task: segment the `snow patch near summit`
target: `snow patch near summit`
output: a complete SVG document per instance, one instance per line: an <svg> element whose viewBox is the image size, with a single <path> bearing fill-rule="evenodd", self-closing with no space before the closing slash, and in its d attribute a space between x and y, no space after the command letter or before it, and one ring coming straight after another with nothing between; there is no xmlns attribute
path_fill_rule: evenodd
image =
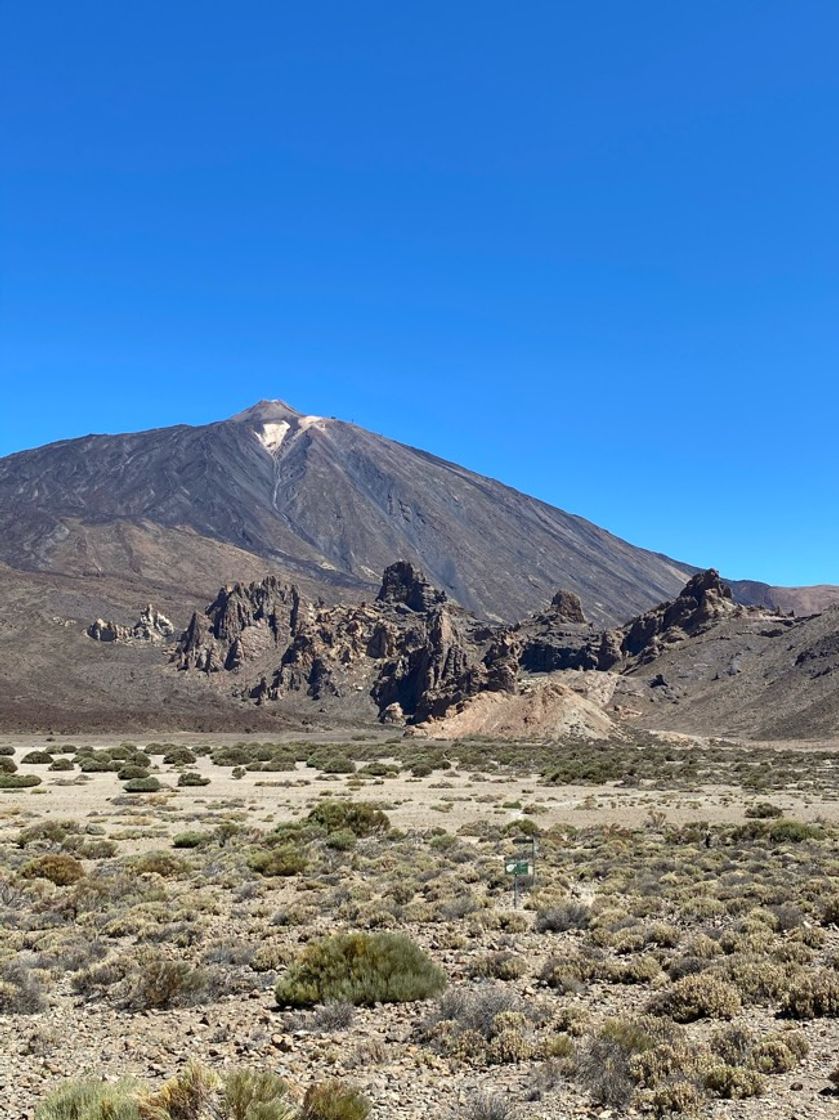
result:
<svg viewBox="0 0 839 1120"><path fill-rule="evenodd" d="M257 438L262 445L270 454L275 455L281 446L285 437L290 429L291 425L286 421L265 423L260 430L256 430L255 434Z"/></svg>

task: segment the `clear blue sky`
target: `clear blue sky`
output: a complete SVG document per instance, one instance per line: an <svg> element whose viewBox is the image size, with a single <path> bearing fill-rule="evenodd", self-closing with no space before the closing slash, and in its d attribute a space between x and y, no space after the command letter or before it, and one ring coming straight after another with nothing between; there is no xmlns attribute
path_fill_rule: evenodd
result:
<svg viewBox="0 0 839 1120"><path fill-rule="evenodd" d="M839 353L839 7L834 0L507 2L148 2L10 0L0 7L0 454L71 435L220 419L263 397L280 397L306 411L342 417L466 464L680 559L778 583L839 582L836 439Z"/></svg>

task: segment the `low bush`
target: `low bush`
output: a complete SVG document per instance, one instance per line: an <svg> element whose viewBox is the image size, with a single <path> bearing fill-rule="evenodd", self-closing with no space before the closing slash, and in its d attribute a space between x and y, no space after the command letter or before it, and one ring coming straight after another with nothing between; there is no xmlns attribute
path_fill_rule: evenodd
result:
<svg viewBox="0 0 839 1120"><path fill-rule="evenodd" d="M515 1105L507 1098L497 1093L479 1092L466 1103L462 1111L463 1120L514 1120L518 1114Z"/></svg>
<svg viewBox="0 0 839 1120"><path fill-rule="evenodd" d="M196 756L192 751L185 747L173 747L163 754L163 764L169 766L174 766L193 765L197 760Z"/></svg>
<svg viewBox="0 0 839 1120"><path fill-rule="evenodd" d="M311 1086L306 1092L299 1115L299 1120L366 1120L370 1111L370 1104L359 1090L338 1080L334 1080Z"/></svg>
<svg viewBox="0 0 839 1120"><path fill-rule="evenodd" d="M442 990L446 982L445 975L416 944L403 935L392 933L351 933L334 935L309 945L276 986L276 998L279 1005L310 1006L330 1000L345 1001L352 1004L371 1006L377 1003L411 1002L428 998Z"/></svg>
<svg viewBox="0 0 839 1120"><path fill-rule="evenodd" d="M584 904L568 901L548 909L537 911L535 927L538 932L565 932L571 930L583 930L589 928L591 921L591 909Z"/></svg>
<svg viewBox="0 0 839 1120"><path fill-rule="evenodd" d="M323 1032L329 1032L341 1030L345 1030L352 1024L355 1013L354 1006L346 1001L331 1001L316 1009L314 1017L314 1024L316 1029Z"/></svg>
<svg viewBox="0 0 839 1120"><path fill-rule="evenodd" d="M199 968L193 968L184 961L168 959L153 951L143 953L129 973L123 990L118 997L119 1005L129 1011L140 1011L192 1006L209 1002L219 994L216 981L220 978L218 974Z"/></svg>
<svg viewBox="0 0 839 1120"><path fill-rule="evenodd" d="M330 833L341 831L348 831L360 838L385 833L390 829L390 822L386 814L373 803L329 800L319 803L308 815L308 821Z"/></svg>
<svg viewBox="0 0 839 1120"><path fill-rule="evenodd" d="M185 771L179 775L178 782L178 787L202 787L210 784L210 778L206 777L195 771Z"/></svg>
<svg viewBox="0 0 839 1120"><path fill-rule="evenodd" d="M128 764L118 771L117 777L121 781L126 781L140 779L145 779L150 776L148 768L132 764Z"/></svg>
<svg viewBox="0 0 839 1120"><path fill-rule="evenodd" d="M0 972L0 1014L8 1015L17 1014L36 1014L46 1009L47 1001L43 986L38 976L19 961L10 961L5 964Z"/></svg>
<svg viewBox="0 0 839 1120"><path fill-rule="evenodd" d="M185 832L174 835L172 843L174 848L179 849L189 849L201 847L212 842L213 838L211 834L206 832Z"/></svg>
<svg viewBox="0 0 839 1120"><path fill-rule="evenodd" d="M511 952L502 950L490 953L472 962L469 968L470 975L475 977L495 979L505 981L515 980L523 976L527 970L526 961L521 957Z"/></svg>
<svg viewBox="0 0 839 1120"><path fill-rule="evenodd" d="M51 754L47 752L39 750L33 750L24 755L20 760L21 763L30 765L34 764L41 765L48 765L53 762L53 758Z"/></svg>
<svg viewBox="0 0 839 1120"><path fill-rule="evenodd" d="M779 1014L783 1016L796 1019L807 1019L839 1016L839 972L827 970L801 974L793 980L782 1002Z"/></svg>
<svg viewBox="0 0 839 1120"><path fill-rule="evenodd" d="M189 869L189 865L184 859L166 851L149 851L135 858L132 863L132 869L137 874L158 874L164 877L173 877L186 873Z"/></svg>
<svg viewBox="0 0 839 1120"><path fill-rule="evenodd" d="M11 774L0 772L0 790L16 790L34 787L40 785L42 780L38 775L32 774L21 774L17 773Z"/></svg>
<svg viewBox="0 0 839 1120"><path fill-rule="evenodd" d="M654 1014L665 1015L680 1023L688 1023L704 1018L731 1018L741 1009L741 1000L737 989L711 973L705 972L683 977L655 996L650 1002L649 1009Z"/></svg>
<svg viewBox="0 0 839 1120"><path fill-rule="evenodd" d="M760 801L746 807L744 814L746 818L755 819L776 819L783 816L783 811L780 807L768 802Z"/></svg>
<svg viewBox="0 0 839 1120"><path fill-rule="evenodd" d="M137 1083L122 1081L115 1084L104 1083L100 1080L82 1080L66 1084L50 1095L35 1111L35 1120L140 1120Z"/></svg>
<svg viewBox="0 0 839 1120"><path fill-rule="evenodd" d="M127 793L152 793L160 791L162 787L160 782L156 777L133 778L125 783L124 788Z"/></svg>
<svg viewBox="0 0 839 1120"><path fill-rule="evenodd" d="M299 1105L295 1103L300 1098L283 1078L270 1071L234 1068L221 1076L194 1061L190 1062L180 1073L157 1089L131 1079L112 1084L98 1080L84 1079L65 1082L35 1109L35 1120L211 1120L303 1120L366 1120L371 1106L356 1088L340 1080L310 1085Z"/></svg>
<svg viewBox="0 0 839 1120"><path fill-rule="evenodd" d="M24 865L20 873L25 878L41 878L46 879L58 886L68 886L76 882L84 876L84 869L80 861L69 855L56 853L39 856Z"/></svg>
<svg viewBox="0 0 839 1120"><path fill-rule="evenodd" d="M288 1084L279 1076L269 1071L242 1069L231 1071L225 1080L221 1101L220 1116L225 1120L289 1120L296 1113L290 1099Z"/></svg>
<svg viewBox="0 0 839 1120"><path fill-rule="evenodd" d="M305 871L308 865L308 861L304 851L300 848L291 844L285 844L272 848L260 849L251 854L248 860L248 864L252 870L266 877L288 877L301 874Z"/></svg>

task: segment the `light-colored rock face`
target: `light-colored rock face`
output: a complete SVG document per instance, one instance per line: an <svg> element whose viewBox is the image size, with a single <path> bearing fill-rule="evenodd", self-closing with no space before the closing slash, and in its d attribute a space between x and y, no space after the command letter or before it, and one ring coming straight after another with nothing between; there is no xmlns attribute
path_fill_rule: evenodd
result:
<svg viewBox="0 0 839 1120"><path fill-rule="evenodd" d="M163 642L171 640L175 637L175 627L168 618L149 604L142 612L133 626L124 626L109 620L98 619L87 628L86 634L94 640L104 642Z"/></svg>

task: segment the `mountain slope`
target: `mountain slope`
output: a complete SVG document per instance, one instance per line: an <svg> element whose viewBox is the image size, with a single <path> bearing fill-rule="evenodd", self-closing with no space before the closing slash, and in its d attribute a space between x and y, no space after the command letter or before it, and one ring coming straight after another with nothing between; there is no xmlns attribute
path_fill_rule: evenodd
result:
<svg viewBox="0 0 839 1120"><path fill-rule="evenodd" d="M694 569L632 545L585 521L456 465L337 420L302 415L281 402L263 402L229 420L200 427L181 426L127 435L84 437L0 459L0 560L14 568L100 578L164 579L177 563L179 583L197 594L262 567L324 589L328 597L364 597L376 588L380 571L399 556L417 564L454 599L480 616L513 619L545 604L559 585L578 593L589 617L603 624L620 621L676 593Z"/></svg>

